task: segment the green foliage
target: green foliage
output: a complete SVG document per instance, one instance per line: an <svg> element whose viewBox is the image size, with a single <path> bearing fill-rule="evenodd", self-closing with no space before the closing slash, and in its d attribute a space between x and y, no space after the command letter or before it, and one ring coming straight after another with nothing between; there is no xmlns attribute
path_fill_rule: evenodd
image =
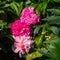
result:
<svg viewBox="0 0 60 60"><path fill-rule="evenodd" d="M43 34L42 36L38 36L34 38L36 39L34 41L37 47L41 47L43 38Z"/></svg>
<svg viewBox="0 0 60 60"><path fill-rule="evenodd" d="M60 16L51 16L47 17L41 20L48 20L46 21L50 24L60 24Z"/></svg>
<svg viewBox="0 0 60 60"><path fill-rule="evenodd" d="M57 35L59 35L59 29L56 27L51 27L52 32Z"/></svg>
<svg viewBox="0 0 60 60"><path fill-rule="evenodd" d="M37 51L34 52L30 54L27 54L26 56L26 60L29 60L27 59L31 60L42 56L42 54Z"/></svg>
<svg viewBox="0 0 60 60"><path fill-rule="evenodd" d="M15 2L12 2L10 5L10 9L11 7L10 11L18 16L19 16L20 13L23 7L22 8L23 2L19 3Z"/></svg>
<svg viewBox="0 0 60 60"><path fill-rule="evenodd" d="M42 49L41 51L44 55L49 57L50 60L60 60L60 51L59 53L60 49L60 38L58 37L54 37L56 38L53 38L49 40L44 42L46 44L48 44L47 47L44 48L46 48L45 53ZM48 60L48 59L47 58L47 60Z"/></svg>
<svg viewBox="0 0 60 60"><path fill-rule="evenodd" d="M40 30L41 26L40 25L37 25L33 28L35 28L34 31L34 35L38 34Z"/></svg>
<svg viewBox="0 0 60 60"><path fill-rule="evenodd" d="M59 9L53 8L55 9L51 8L53 9L47 9L48 12L52 12L52 14L56 15L60 15L60 7Z"/></svg>

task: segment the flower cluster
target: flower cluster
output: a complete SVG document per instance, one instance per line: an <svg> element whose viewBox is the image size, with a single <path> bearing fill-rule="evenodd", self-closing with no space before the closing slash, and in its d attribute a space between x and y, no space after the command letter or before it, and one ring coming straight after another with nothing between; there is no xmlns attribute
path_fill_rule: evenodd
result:
<svg viewBox="0 0 60 60"><path fill-rule="evenodd" d="M30 48L32 47L33 41L31 37L30 36L32 32L31 25L34 24L35 24L40 21L38 20L40 19L38 15L35 13L34 8L25 8L22 12L20 16L20 19L15 21L11 23L10 28L10 30L13 36L15 42L14 43L12 47L12 49L15 53L19 53L20 57L22 53L23 55L26 51L26 53L29 52Z"/></svg>

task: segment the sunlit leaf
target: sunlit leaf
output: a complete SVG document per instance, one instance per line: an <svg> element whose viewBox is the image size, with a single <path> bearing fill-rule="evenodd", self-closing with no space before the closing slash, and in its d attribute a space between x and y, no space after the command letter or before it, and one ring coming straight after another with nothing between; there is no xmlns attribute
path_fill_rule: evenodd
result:
<svg viewBox="0 0 60 60"><path fill-rule="evenodd" d="M30 60L40 57L42 57L42 54L36 51L30 54L27 54L26 56L26 60Z"/></svg>
<svg viewBox="0 0 60 60"><path fill-rule="evenodd" d="M38 36L34 38L36 39L34 41L37 47L41 47L41 46L43 39L42 40L43 36Z"/></svg>
<svg viewBox="0 0 60 60"><path fill-rule="evenodd" d="M4 10L0 10L0 13L4 13Z"/></svg>

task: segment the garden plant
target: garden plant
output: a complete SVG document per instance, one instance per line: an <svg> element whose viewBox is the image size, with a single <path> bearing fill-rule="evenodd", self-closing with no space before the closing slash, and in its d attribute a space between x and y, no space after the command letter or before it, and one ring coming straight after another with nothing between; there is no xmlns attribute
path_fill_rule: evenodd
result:
<svg viewBox="0 0 60 60"><path fill-rule="evenodd" d="M0 60L60 60L60 0L0 0Z"/></svg>

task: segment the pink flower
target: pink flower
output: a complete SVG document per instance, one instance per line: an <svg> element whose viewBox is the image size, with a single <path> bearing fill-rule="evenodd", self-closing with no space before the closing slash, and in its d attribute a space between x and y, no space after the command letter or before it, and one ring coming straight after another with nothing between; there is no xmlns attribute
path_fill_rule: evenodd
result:
<svg viewBox="0 0 60 60"><path fill-rule="evenodd" d="M15 41L13 47L12 45L12 50L16 53L20 52L19 53L20 57L22 53L23 55L26 51L26 53L29 52L30 48L32 47L33 41L31 37L29 36L24 36L26 35L22 36L18 36L14 37Z"/></svg>
<svg viewBox="0 0 60 60"><path fill-rule="evenodd" d="M36 13L34 12L34 8L24 8L24 9L21 14L21 16L25 16L26 17L28 15Z"/></svg>
<svg viewBox="0 0 60 60"><path fill-rule="evenodd" d="M10 26L11 33L15 36L24 35L30 35L31 33L31 27L29 26L27 26L27 24L23 22L19 21L21 20L17 20L13 22L12 22Z"/></svg>
<svg viewBox="0 0 60 60"><path fill-rule="evenodd" d="M27 25L36 24L38 22L39 22L40 17L35 13L34 8L26 8L22 11L21 15L21 19L20 17L21 21L22 21L26 23Z"/></svg>

